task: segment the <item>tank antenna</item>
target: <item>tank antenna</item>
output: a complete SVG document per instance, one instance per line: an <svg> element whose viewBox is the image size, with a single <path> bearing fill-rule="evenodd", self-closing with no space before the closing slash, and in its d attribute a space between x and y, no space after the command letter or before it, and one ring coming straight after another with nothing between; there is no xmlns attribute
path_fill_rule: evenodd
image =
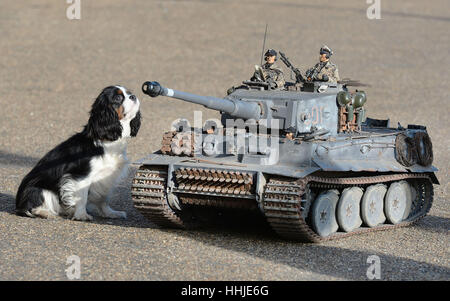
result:
<svg viewBox="0 0 450 301"><path fill-rule="evenodd" d="M260 66L262 66L264 53L265 47L266 38L267 34L268 24L266 23L264 38L263 42L263 46L261 56Z"/></svg>

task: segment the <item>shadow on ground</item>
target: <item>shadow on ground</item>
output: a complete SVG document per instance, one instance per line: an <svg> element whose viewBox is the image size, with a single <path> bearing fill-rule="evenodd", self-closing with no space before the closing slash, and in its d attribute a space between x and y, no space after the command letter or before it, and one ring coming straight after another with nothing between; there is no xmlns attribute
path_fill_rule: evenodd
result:
<svg viewBox="0 0 450 301"><path fill-rule="evenodd" d="M259 258L285 265L290 268L351 280L368 280L367 272L372 263L368 263L369 257L375 255L379 257L381 265L381 280L388 280L447 280L450 276L450 269L444 266L391 255L380 252L353 250L330 245L335 242L320 244L297 243L285 241L277 237L264 220L253 215L248 215L246 220L239 221L231 219L220 224L216 223L206 230L188 231L181 231L161 229L163 231L171 232L207 245L247 254L252 258ZM418 222L418 226L427 230L440 232L448 230L428 225L436 222L448 225L448 219L432 216L424 217L424 221ZM370 235L377 235L377 233L371 233ZM344 240L352 240L351 237Z"/></svg>
<svg viewBox="0 0 450 301"><path fill-rule="evenodd" d="M450 219L448 218L428 215L425 217L420 221L415 224L415 227L426 230L432 232L439 233L443 233L441 234L447 233L447 235L450 228Z"/></svg>
<svg viewBox="0 0 450 301"><path fill-rule="evenodd" d="M0 165L9 166L13 165L17 166L30 167L34 166L39 160L38 158L11 153L6 151L0 150Z"/></svg>
<svg viewBox="0 0 450 301"><path fill-rule="evenodd" d="M265 221L262 215L257 212L235 212L228 210L221 210L208 217L204 216L204 226L198 230L159 229L165 232L191 239L200 243L237 252L244 253L252 258L257 258L285 265L289 268L340 278L352 280L367 280L367 271L371 264L366 262L370 256L375 255L381 259L381 280L402 280L407 279L446 280L450 278L450 269L446 267L419 261L376 252L353 250L322 244L307 244L285 241L277 237ZM158 228L132 207L131 200L120 204L116 201L112 203L115 209L126 211L129 217L125 220L114 220L97 217L93 223L118 226L119 227ZM448 232L449 219L433 216L428 216L416 224L417 227L434 232ZM14 214L15 199L12 195L0 193L0 211Z"/></svg>
<svg viewBox="0 0 450 301"><path fill-rule="evenodd" d="M7 212L13 214L14 214L15 210L15 197L9 194L0 193L0 212Z"/></svg>
<svg viewBox="0 0 450 301"><path fill-rule="evenodd" d="M109 219L96 216L92 223L109 225L113 225L123 227L146 228L157 228L157 226L153 224L144 217L137 212L132 206L132 204L117 204L117 202L113 202L112 207L117 210L122 210L126 211L127 215L127 219L123 220L115 219ZM0 193L0 212L4 212L15 216L15 196L9 195L11 194ZM29 219L30 217L17 216L18 218ZM65 219L63 216L58 218Z"/></svg>

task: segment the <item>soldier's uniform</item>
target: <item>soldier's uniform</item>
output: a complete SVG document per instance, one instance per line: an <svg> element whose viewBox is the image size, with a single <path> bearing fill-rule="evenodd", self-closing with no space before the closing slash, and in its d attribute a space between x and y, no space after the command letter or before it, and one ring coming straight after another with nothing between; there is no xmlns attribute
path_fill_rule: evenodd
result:
<svg viewBox="0 0 450 301"><path fill-rule="evenodd" d="M319 52L321 56L325 54L327 61L317 63L314 67L309 69L306 73L306 79L314 81L333 82L335 83L340 80L337 66L329 61L330 56L334 53L332 51L327 45L323 45Z"/></svg>
<svg viewBox="0 0 450 301"><path fill-rule="evenodd" d="M314 67L309 70L308 70L307 74L317 74L311 80L315 81L336 82L340 80L337 66L329 61L323 63L321 62L317 63ZM326 75L325 77L323 76ZM329 80L324 80L327 79Z"/></svg>
<svg viewBox="0 0 450 301"><path fill-rule="evenodd" d="M275 88L283 88L285 84L285 80L283 72L281 68L280 68L275 64L273 64L265 63L262 67L263 74L266 79L266 81L270 81L269 78L275 82L276 86Z"/></svg>
<svg viewBox="0 0 450 301"><path fill-rule="evenodd" d="M259 82L264 82L268 84L268 90L279 89L283 89L285 84L285 80L283 72L281 68L274 63L268 63L273 60L270 57L274 56L276 61L277 53L274 49L269 49L265 54L266 59L266 63L260 67L255 65L256 70L253 75L250 79L250 81ZM228 95L234 92L238 87L233 86L226 91Z"/></svg>

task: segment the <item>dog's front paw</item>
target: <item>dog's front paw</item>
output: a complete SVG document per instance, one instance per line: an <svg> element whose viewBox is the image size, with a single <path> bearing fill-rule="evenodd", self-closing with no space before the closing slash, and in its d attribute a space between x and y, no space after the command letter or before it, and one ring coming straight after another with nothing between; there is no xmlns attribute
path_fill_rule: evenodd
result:
<svg viewBox="0 0 450 301"><path fill-rule="evenodd" d="M92 221L95 219L92 216L87 213L84 213L78 214L76 212L72 218L72 220L83 221Z"/></svg>

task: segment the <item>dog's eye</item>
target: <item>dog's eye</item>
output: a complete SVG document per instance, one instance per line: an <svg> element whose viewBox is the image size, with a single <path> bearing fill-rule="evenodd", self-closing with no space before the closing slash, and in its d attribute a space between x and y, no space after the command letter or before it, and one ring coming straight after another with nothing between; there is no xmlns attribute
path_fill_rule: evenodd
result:
<svg viewBox="0 0 450 301"><path fill-rule="evenodd" d="M113 99L115 102L122 102L124 98L123 95L118 94L114 96Z"/></svg>
<svg viewBox="0 0 450 301"><path fill-rule="evenodd" d="M129 98L133 101L136 100L136 96L135 95L131 95Z"/></svg>

